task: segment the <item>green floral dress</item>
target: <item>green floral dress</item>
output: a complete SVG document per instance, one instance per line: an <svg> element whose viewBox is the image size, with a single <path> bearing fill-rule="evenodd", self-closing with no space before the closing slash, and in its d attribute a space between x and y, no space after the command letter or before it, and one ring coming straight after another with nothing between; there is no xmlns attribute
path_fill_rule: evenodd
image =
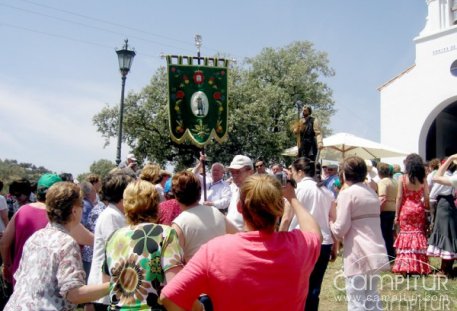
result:
<svg viewBox="0 0 457 311"><path fill-rule="evenodd" d="M183 265L183 251L181 247L175 230L168 226L149 223L143 223L137 225L124 227L114 232L106 244L105 259L103 267L104 273L110 276L113 286L110 295L110 310L165 310L158 302L161 290L165 284L165 271L174 267Z"/></svg>

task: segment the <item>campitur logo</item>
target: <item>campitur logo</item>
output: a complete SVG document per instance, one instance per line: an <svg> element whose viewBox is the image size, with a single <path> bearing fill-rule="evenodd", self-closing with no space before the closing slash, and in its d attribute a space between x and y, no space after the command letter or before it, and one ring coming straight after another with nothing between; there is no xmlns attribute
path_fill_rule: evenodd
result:
<svg viewBox="0 0 457 311"><path fill-rule="evenodd" d="M444 276L433 275L395 274L390 272L390 266L393 265L393 260L383 266L364 275L354 275L348 280L345 275L343 269L336 272L333 278L333 287L336 293L334 297L335 301L339 303L344 302L348 303L355 302L359 302L365 304L365 310L383 310L387 311L402 310L456 310L457 306L456 302L452 300L450 294L453 289L449 284L449 279ZM376 262L376 256L383 256L385 259L385 254L374 254L357 260L353 265L358 265L363 261ZM346 291L346 283L351 282L352 290L349 295ZM418 261L419 264L428 265L432 271L438 270L428 263Z"/></svg>

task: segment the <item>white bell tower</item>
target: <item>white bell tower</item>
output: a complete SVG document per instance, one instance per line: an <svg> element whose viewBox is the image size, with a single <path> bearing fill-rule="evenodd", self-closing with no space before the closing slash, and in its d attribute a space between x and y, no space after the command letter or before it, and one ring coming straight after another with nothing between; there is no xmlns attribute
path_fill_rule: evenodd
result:
<svg viewBox="0 0 457 311"><path fill-rule="evenodd" d="M426 0L428 8L428 15L426 19L426 24L424 28L420 34L420 36L429 35L449 28L457 23L457 0Z"/></svg>
<svg viewBox="0 0 457 311"><path fill-rule="evenodd" d="M405 151L418 153L426 160L437 157L443 157L457 152L457 90L457 0L426 0L428 11L424 28L414 40L416 54L415 63L394 77L379 88L380 96L380 108L381 142Z"/></svg>

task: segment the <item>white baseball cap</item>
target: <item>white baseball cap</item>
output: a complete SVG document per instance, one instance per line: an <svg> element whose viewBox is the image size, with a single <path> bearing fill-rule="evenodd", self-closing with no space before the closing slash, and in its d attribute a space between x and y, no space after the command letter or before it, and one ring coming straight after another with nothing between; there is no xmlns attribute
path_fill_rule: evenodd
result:
<svg viewBox="0 0 457 311"><path fill-rule="evenodd" d="M236 155L233 159L228 168L231 169L241 169L241 168L249 166L252 170L253 168L253 164L252 160L248 157L243 155Z"/></svg>

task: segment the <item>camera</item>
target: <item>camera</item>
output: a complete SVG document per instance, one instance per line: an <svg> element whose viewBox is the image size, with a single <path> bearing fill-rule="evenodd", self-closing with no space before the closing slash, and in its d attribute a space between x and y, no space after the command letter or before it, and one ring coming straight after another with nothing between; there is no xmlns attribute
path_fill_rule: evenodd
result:
<svg viewBox="0 0 457 311"><path fill-rule="evenodd" d="M293 179L288 179L287 175L284 173L276 173L275 176L284 188L284 185L285 187L287 183L290 183L294 189L295 188L297 187L296 181Z"/></svg>
<svg viewBox="0 0 457 311"><path fill-rule="evenodd" d="M285 186L287 182L287 175L282 173L276 173L275 176L281 184L283 186Z"/></svg>

